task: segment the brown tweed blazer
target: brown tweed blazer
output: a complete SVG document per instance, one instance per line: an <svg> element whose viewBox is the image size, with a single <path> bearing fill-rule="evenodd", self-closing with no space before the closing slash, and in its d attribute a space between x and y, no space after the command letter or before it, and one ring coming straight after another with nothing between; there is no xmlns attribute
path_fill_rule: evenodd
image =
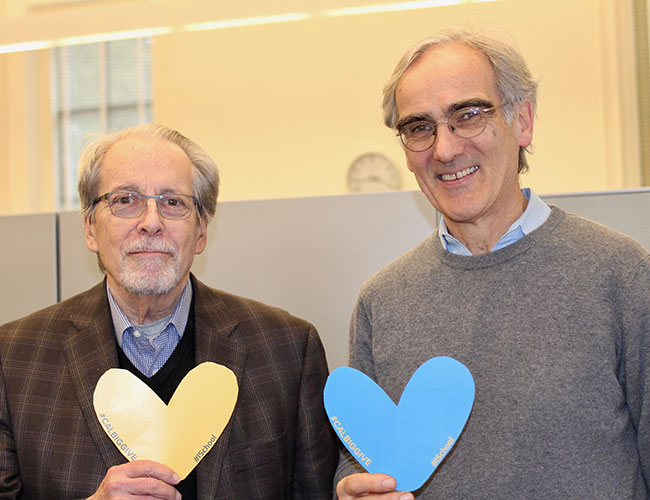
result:
<svg viewBox="0 0 650 500"><path fill-rule="evenodd" d="M322 405L322 389L328 373L323 349L317 333L312 325L276 308L209 288L193 278L195 318L195 363L211 361L227 366L236 374L239 385L239 397L231 420L217 443L196 468L199 499L329 499L332 495L332 478L337 459L336 444ZM126 461L99 425L92 403L93 392L99 378L107 369L118 366L117 349L104 282L88 291L22 319L0 326L0 499L70 499L87 497L95 491L109 467Z"/></svg>

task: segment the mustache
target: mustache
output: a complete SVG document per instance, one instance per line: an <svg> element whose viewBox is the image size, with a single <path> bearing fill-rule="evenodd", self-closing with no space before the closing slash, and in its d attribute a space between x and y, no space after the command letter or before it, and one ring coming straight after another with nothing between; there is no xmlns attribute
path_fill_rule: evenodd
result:
<svg viewBox="0 0 650 500"><path fill-rule="evenodd" d="M177 252L175 247L168 243L162 240L140 240L129 243L125 246L123 250L125 254L140 252L158 252L167 253L175 256Z"/></svg>

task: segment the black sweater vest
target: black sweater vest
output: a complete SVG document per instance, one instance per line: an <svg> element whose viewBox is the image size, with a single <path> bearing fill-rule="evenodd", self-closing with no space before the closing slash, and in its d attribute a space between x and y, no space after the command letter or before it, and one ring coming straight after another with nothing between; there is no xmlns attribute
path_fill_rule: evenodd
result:
<svg viewBox="0 0 650 500"><path fill-rule="evenodd" d="M185 330L178 344L165 364L150 379L143 375L131 362L119 346L118 349L119 367L128 370L146 383L148 387L152 389L164 403L168 404L177 387L186 375L195 365L194 348L195 344L194 337L194 309L192 304ZM177 490L181 493L183 500L197 500L196 469L194 469L187 477L176 486Z"/></svg>

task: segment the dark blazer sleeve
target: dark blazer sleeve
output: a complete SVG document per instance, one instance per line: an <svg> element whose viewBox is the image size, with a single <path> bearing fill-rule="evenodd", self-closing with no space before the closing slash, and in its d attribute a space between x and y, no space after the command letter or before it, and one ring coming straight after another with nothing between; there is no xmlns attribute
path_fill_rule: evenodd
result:
<svg viewBox="0 0 650 500"><path fill-rule="evenodd" d="M92 407L92 395L97 379L107 369L117 365L116 347L103 283L90 291L16 321L0 326L0 499L62 499L85 498L94 493L109 466L126 461L103 432Z"/></svg>
<svg viewBox="0 0 650 500"><path fill-rule="evenodd" d="M231 421L215 446L198 467L199 495L206 498L243 498L250 500L330 499L333 475L338 456L337 445L323 406L322 392L328 373L324 349L313 325L282 310L254 301L211 289L195 280L196 333L196 362L213 361L230 367L238 378L239 396Z"/></svg>
<svg viewBox="0 0 650 500"><path fill-rule="evenodd" d="M336 443L323 406L323 389L328 373L323 347L313 326L307 340L300 387L300 396L296 446L296 454L293 487L294 499L331 498L332 479L338 456Z"/></svg>
<svg viewBox="0 0 650 500"><path fill-rule="evenodd" d="M7 404L6 391L4 379L0 369L0 498L5 499L17 499L21 489L21 482L20 471L12 432L11 421Z"/></svg>

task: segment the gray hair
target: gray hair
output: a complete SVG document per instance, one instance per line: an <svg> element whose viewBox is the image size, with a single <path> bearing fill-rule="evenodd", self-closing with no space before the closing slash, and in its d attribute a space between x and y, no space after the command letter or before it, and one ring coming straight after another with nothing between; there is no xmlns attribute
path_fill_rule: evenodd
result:
<svg viewBox="0 0 650 500"><path fill-rule="evenodd" d="M102 135L86 145L81 153L79 163L78 189L83 217L91 220L96 206L93 202L97 197L101 195L98 191L100 180L100 171L105 157L110 148L121 140L137 135L141 135L160 138L170 142L180 147L188 157L194 168L195 176L193 186L193 193L199 200L197 211L198 216L209 219L215 215L219 185L219 176L216 164L208 154L197 144L177 131L161 125L150 124L131 127L117 132Z"/></svg>
<svg viewBox="0 0 650 500"><path fill-rule="evenodd" d="M395 129L398 119L398 113L395 95L396 89L400 80L411 64L425 54L429 49L451 43L462 43L483 54L488 60L494 71L496 87L502 102L509 104L503 108L507 122L510 123L514 117L513 105L528 99L532 104L534 113L536 108L537 88L537 82L533 78L519 50L513 45L498 37L485 33L480 33L459 29L445 30L434 36L421 41L404 54L383 89L383 101L382 105L384 122L389 128ZM529 148L521 147L519 151L519 164L518 173L525 173L529 167L526 154L531 152Z"/></svg>

